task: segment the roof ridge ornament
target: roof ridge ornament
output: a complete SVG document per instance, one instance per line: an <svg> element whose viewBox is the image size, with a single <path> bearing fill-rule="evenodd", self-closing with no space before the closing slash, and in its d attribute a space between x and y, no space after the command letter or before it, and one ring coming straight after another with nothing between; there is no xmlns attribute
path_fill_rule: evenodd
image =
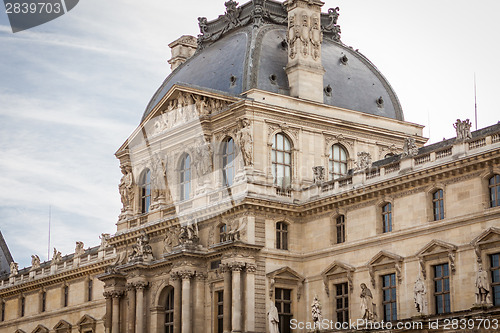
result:
<svg viewBox="0 0 500 333"><path fill-rule="evenodd" d="M340 37L341 31L340 26L337 24L338 20L340 7L335 7L337 8L329 8L328 11L328 18L329 22L325 25L322 26L322 32L330 34L332 34L330 37L333 41L340 42Z"/></svg>

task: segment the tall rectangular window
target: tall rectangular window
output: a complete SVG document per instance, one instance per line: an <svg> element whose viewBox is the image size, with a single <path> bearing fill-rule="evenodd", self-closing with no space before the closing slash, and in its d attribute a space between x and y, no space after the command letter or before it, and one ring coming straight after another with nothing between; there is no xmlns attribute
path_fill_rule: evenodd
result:
<svg viewBox="0 0 500 333"><path fill-rule="evenodd" d="M397 320L397 311L396 288L396 275L394 274L390 274L382 276L382 286L383 298L384 320L387 321L393 321Z"/></svg>
<svg viewBox="0 0 500 333"><path fill-rule="evenodd" d="M434 266L434 291L436 314L450 313L450 287L449 272L449 268L448 264L443 264Z"/></svg>
<svg viewBox="0 0 500 333"><path fill-rule="evenodd" d="M93 285L93 280L91 279L89 279L87 285L87 301L92 301Z"/></svg>
<svg viewBox="0 0 500 333"><path fill-rule="evenodd" d="M63 307L67 307L68 306L69 296L69 286L64 286L63 293Z"/></svg>
<svg viewBox="0 0 500 333"><path fill-rule="evenodd" d="M174 289L172 288L171 287L166 297L165 306L165 333L173 333L174 331Z"/></svg>
<svg viewBox="0 0 500 333"><path fill-rule="evenodd" d="M495 207L500 206L500 175L495 175L489 179L489 185L490 207Z"/></svg>
<svg viewBox="0 0 500 333"><path fill-rule="evenodd" d="M25 297L21 297L21 301L20 301L21 303L20 308L21 306L20 312L20 316L23 317L24 317L25 313Z"/></svg>
<svg viewBox="0 0 500 333"><path fill-rule="evenodd" d="M335 298L336 310L336 318L337 322L349 322L349 304L348 287L348 283L335 284L336 294Z"/></svg>
<svg viewBox="0 0 500 333"><path fill-rule="evenodd" d="M44 290L41 295L41 312L45 312L46 310L46 293Z"/></svg>
<svg viewBox="0 0 500 333"><path fill-rule="evenodd" d="M4 301L2 301L0 302L1 306L0 317L0 321L5 321L5 308L6 306Z"/></svg>
<svg viewBox="0 0 500 333"><path fill-rule="evenodd" d="M491 265L490 264L491 276L492 298L494 307L495 306L499 306L500 304L500 253L498 253L490 255L490 259Z"/></svg>
<svg viewBox="0 0 500 333"><path fill-rule="evenodd" d="M434 220L436 221L444 219L444 207L443 194L443 190L441 189L433 193L433 201L432 199L433 205L433 210Z"/></svg>
<svg viewBox="0 0 500 333"><path fill-rule="evenodd" d="M276 248L279 249L284 250L288 250L288 224L284 222L280 222L276 223Z"/></svg>
<svg viewBox="0 0 500 333"><path fill-rule="evenodd" d="M219 333L223 333L223 316L224 318L223 309L223 291L218 291L216 292L217 306L217 321L216 319L217 325L216 332Z"/></svg>
<svg viewBox="0 0 500 333"><path fill-rule="evenodd" d="M343 215L339 215L336 219L336 232L337 244L345 242L345 216Z"/></svg>
<svg viewBox="0 0 500 333"><path fill-rule="evenodd" d="M292 302L291 298L292 290L290 289L275 288L275 304L278 310L279 320L279 333L291 333L290 322L293 315L292 312Z"/></svg>
<svg viewBox="0 0 500 333"><path fill-rule="evenodd" d="M392 205L391 203L387 203L382 207L383 227L383 231L384 233L391 232L392 230Z"/></svg>

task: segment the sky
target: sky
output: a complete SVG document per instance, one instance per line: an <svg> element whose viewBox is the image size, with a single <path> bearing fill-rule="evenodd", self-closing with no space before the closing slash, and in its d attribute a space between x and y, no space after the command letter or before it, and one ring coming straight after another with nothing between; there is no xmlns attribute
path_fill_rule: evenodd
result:
<svg viewBox="0 0 500 333"><path fill-rule="evenodd" d="M82 0L73 10L55 20L31 29L13 34L4 10L0 14L0 229L16 262L22 267L30 266L32 253L47 261L49 216L51 223L50 254L54 246L64 254L73 253L76 241L83 241L86 247L98 245L101 232L114 234L121 204L117 187L121 176L118 160L113 155L139 123L143 112L153 94L170 71L167 61L170 57L169 43L185 34L196 36L199 32L197 17L204 16L211 20L224 13L224 0L152 0L144 1L118 0ZM342 41L367 56L387 78L397 94L407 121L425 125L424 134L431 143L455 136L452 124L457 118L474 120L474 74L477 82L478 129L500 121L498 102L500 70L497 14L500 10L500 1L430 0L411 1L391 0L326 0L322 12L331 7L340 7L339 23L342 30Z"/></svg>

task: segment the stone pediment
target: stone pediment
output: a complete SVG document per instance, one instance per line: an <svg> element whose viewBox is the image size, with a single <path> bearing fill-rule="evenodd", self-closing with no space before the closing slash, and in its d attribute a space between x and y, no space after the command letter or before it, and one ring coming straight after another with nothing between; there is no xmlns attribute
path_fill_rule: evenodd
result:
<svg viewBox="0 0 500 333"><path fill-rule="evenodd" d="M354 267L339 261L335 261L327 267L321 274L323 277L332 276L330 275L344 274L348 272L352 272L356 269Z"/></svg>
<svg viewBox="0 0 500 333"><path fill-rule="evenodd" d="M64 320L60 320L54 327L53 329L57 331L59 329L71 329L72 325L66 321Z"/></svg>
<svg viewBox="0 0 500 333"><path fill-rule="evenodd" d="M457 250L457 247L454 245L443 241L437 240L432 240L417 253L416 256L419 257L431 256L435 254L439 254L453 252Z"/></svg>
<svg viewBox="0 0 500 333"><path fill-rule="evenodd" d="M32 332L33 333L49 333L49 329L42 325L38 325Z"/></svg>
<svg viewBox="0 0 500 333"><path fill-rule="evenodd" d="M500 228L490 227L483 232L470 243L474 246L488 245L486 244L488 244L500 242Z"/></svg>
<svg viewBox="0 0 500 333"><path fill-rule="evenodd" d="M285 267L284 267L269 273L267 273L267 276L271 279L277 279L290 280L303 283L302 282L306 279L304 277L292 269L287 266Z"/></svg>
<svg viewBox="0 0 500 333"><path fill-rule="evenodd" d="M92 317L89 315L84 315L77 323L76 325L78 326L87 325L92 325L96 323L96 320Z"/></svg>
<svg viewBox="0 0 500 333"><path fill-rule="evenodd" d="M26 332L20 329L18 329L13 333L26 333Z"/></svg>
<svg viewBox="0 0 500 333"><path fill-rule="evenodd" d="M376 266L388 264L394 264L395 262L399 262L403 261L403 257L384 250L382 250L376 255L372 258L368 264L370 266Z"/></svg>

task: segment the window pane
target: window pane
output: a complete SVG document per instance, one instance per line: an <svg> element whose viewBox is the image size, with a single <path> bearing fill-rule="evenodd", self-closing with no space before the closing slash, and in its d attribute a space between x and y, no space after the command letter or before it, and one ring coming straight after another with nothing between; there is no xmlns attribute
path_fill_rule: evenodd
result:
<svg viewBox="0 0 500 333"><path fill-rule="evenodd" d="M286 151L290 151L291 149L291 145L289 140L285 137L284 138L284 147Z"/></svg>

